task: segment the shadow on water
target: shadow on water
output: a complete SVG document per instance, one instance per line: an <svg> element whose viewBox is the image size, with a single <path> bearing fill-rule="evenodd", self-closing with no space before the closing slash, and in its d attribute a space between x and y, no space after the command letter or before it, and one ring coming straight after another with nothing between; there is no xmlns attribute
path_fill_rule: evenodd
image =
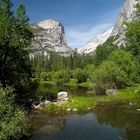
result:
<svg viewBox="0 0 140 140"><path fill-rule="evenodd" d="M33 112L30 114L30 118L32 122L33 126L33 132L31 137L30 140L140 140L140 113L135 111L135 110L132 106L131 108L127 106L121 105L114 105L108 104L110 105L100 106L96 106L94 110L92 112L85 114L72 114L52 116L38 112Z"/></svg>

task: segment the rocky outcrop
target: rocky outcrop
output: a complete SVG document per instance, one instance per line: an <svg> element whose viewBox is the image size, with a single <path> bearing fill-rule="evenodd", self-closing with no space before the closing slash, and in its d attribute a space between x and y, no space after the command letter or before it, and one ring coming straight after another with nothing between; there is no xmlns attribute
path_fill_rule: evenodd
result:
<svg viewBox="0 0 140 140"><path fill-rule="evenodd" d="M32 25L34 32L35 37L34 38L32 44L33 50L34 50L31 56L39 53L40 54L48 55L48 53L52 51L53 52L60 53L58 54L66 56L71 54L72 53L72 49L68 47L67 40L66 40L64 28L62 24L54 20L48 19L50 20L45 20L33 25Z"/></svg>
<svg viewBox="0 0 140 140"><path fill-rule="evenodd" d="M140 3L140 0L125 0L125 2L124 6L121 11L116 21L113 31L112 30L111 36L118 36L118 38L116 42L114 43L117 43L119 45L123 45L125 42L125 33L126 29L125 22L134 20L137 16L136 13L136 5L139 1Z"/></svg>
<svg viewBox="0 0 140 140"><path fill-rule="evenodd" d="M83 53L88 54L94 52L96 50L97 46L101 45L107 41L107 40L110 36L112 32L113 28L114 27L111 28L105 32L95 37L86 43L86 45L82 48L78 49L78 53L81 54Z"/></svg>

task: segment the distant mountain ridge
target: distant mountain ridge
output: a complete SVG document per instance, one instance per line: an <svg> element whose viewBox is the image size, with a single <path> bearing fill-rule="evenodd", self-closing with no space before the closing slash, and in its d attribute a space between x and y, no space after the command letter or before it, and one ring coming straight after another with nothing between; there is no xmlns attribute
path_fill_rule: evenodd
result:
<svg viewBox="0 0 140 140"><path fill-rule="evenodd" d="M96 50L97 46L101 45L107 41L107 40L110 36L113 30L113 27L109 29L105 32L101 34L100 34L92 39L86 43L86 45L82 48L78 49L78 53L81 54L83 53L88 54L94 52Z"/></svg>
<svg viewBox="0 0 140 140"><path fill-rule="evenodd" d="M137 3L140 3L140 0L125 0L124 6L123 7L115 23L114 27L108 30L102 34L99 35L95 37L86 43L84 47L78 49L78 53L82 54L83 53L87 54L92 53L95 51L98 45L102 45L109 37L114 36L118 36L118 39L113 43L119 44L117 45L121 45L125 43L125 36L126 26L124 24L125 21L131 21L135 19L136 17L136 7L135 7Z"/></svg>

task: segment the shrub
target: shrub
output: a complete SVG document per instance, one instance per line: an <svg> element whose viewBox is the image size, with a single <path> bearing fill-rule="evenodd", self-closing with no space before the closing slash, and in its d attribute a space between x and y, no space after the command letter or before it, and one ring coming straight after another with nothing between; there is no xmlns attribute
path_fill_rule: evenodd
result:
<svg viewBox="0 0 140 140"><path fill-rule="evenodd" d="M99 65L105 60L107 60L111 53L117 49L118 49L118 46L117 46L113 44L114 38L109 38L103 45L99 45L96 50L95 53L94 58L93 56L94 63L97 67Z"/></svg>
<svg viewBox="0 0 140 140"><path fill-rule="evenodd" d="M110 56L108 60L103 62L99 67L94 74L93 79L95 83L96 81L96 86L101 89L105 89L104 90L108 88L116 88L114 87L121 88L126 86L130 86L133 82L137 82L139 79L138 71L138 67L137 63L131 54L122 50L115 50Z"/></svg>
<svg viewBox="0 0 140 140"><path fill-rule="evenodd" d="M47 81L52 79L52 73L50 72L41 72L40 76L41 80Z"/></svg>
<svg viewBox="0 0 140 140"><path fill-rule="evenodd" d="M86 72L80 69L76 69L73 73L73 78L77 79L77 82L80 83L86 82L88 78L88 76Z"/></svg>
<svg viewBox="0 0 140 140"><path fill-rule="evenodd" d="M88 64L85 68L84 70L87 74L89 79L91 80L92 78L92 76L95 70L96 70L96 66L95 68L94 64Z"/></svg>
<svg viewBox="0 0 140 140"><path fill-rule="evenodd" d="M20 138L24 135L28 135L29 124L25 113L21 108L17 107L14 103L14 97L12 95L12 89L8 88L4 89L5 88L1 88L0 91L0 139L3 140L8 140L15 139L15 140Z"/></svg>

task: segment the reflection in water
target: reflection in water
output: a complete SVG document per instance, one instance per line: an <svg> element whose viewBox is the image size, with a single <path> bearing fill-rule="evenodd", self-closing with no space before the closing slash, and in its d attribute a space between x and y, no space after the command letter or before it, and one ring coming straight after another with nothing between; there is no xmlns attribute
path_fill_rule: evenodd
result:
<svg viewBox="0 0 140 140"><path fill-rule="evenodd" d="M127 105L115 104L105 104L107 105L99 106L99 105L95 107L94 111L90 113L82 115L78 115L74 114L51 116L51 117L46 114L43 114L39 112L33 113L30 114L30 118L33 125L33 132L31 137L30 140L140 140L140 112L137 112L135 107ZM54 86L42 85L39 89L38 93L43 95L48 98L47 95L52 95L51 99L58 92L63 90L64 88L70 95L83 96L89 96L85 93L91 89L85 88L80 88L78 87L74 88L59 86L60 87Z"/></svg>
<svg viewBox="0 0 140 140"><path fill-rule="evenodd" d="M68 114L70 115L65 116L49 117L43 114L34 114L31 118L34 127L34 131L30 140L119 140L121 139L119 131L117 128L114 128L109 125L101 125L98 121L95 114L93 113L89 113L85 115Z"/></svg>
<svg viewBox="0 0 140 140"><path fill-rule="evenodd" d="M39 139L43 136L49 135L53 135L57 133L62 131L64 128L66 124L66 116L65 116L49 117L48 115L40 112L32 112L30 116L29 117L32 123L33 131L33 135L32 139Z"/></svg>
<svg viewBox="0 0 140 140"><path fill-rule="evenodd" d="M47 98L48 100L52 100L56 99L57 93L65 90L66 91L70 94L68 95L83 96L89 96L85 93L90 90L89 88L85 88L79 87L75 86L77 87L64 86L64 85L59 86L55 85L41 84L39 87L38 91L37 95L38 94L37 96L41 96Z"/></svg>
<svg viewBox="0 0 140 140"><path fill-rule="evenodd" d="M94 111L96 114L98 120L100 124L105 125L111 125L112 127L117 128L119 129L123 138L123 139L130 140L140 140L140 113L136 111L135 107L131 107L127 105L113 105L110 104L102 106L97 106Z"/></svg>

